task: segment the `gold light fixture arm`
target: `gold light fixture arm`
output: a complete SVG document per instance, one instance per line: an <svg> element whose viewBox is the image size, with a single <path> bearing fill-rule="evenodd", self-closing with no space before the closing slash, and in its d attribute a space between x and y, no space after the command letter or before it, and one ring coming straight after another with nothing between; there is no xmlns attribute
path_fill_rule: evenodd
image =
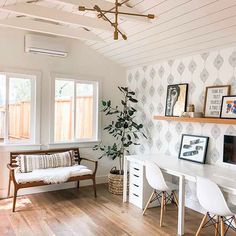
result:
<svg viewBox="0 0 236 236"><path fill-rule="evenodd" d="M101 14L111 25L113 27L115 27L115 23L112 22L101 10L99 6L95 5L94 8L94 10ZM121 35L124 40L127 40L127 36L121 32L118 28L118 25L116 29L117 30L120 35Z"/></svg>
<svg viewBox="0 0 236 236"><path fill-rule="evenodd" d="M146 14L148 15L143 14L145 15L134 13L118 12L118 14L124 15L135 16L142 17L146 17L150 19L154 19L155 17L155 15L153 14ZM79 11L84 11L88 10L89 11L97 11L91 8L86 8L82 6L79 6ZM116 12L117 11L107 10L102 10L100 11L104 14L108 13L112 13L115 14Z"/></svg>

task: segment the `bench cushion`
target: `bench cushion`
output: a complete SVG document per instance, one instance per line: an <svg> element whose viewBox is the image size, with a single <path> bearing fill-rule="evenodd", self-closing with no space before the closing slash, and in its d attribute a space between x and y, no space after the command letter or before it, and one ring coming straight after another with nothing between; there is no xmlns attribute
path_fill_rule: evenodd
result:
<svg viewBox="0 0 236 236"><path fill-rule="evenodd" d="M89 175L93 173L92 170L88 169L86 166L80 165L76 165L68 167L63 167L44 169L34 170L34 171L27 173L15 172L15 178L17 183L29 183L37 181L42 181L48 184L57 183L61 183L65 182L71 177L73 177L85 175Z"/></svg>
<svg viewBox="0 0 236 236"><path fill-rule="evenodd" d="M58 153L47 155L37 154L39 155L20 155L16 158L19 171L22 173L28 173L34 171L32 170L41 169L64 167L72 166L75 164L75 160L74 151L71 150L66 152Z"/></svg>

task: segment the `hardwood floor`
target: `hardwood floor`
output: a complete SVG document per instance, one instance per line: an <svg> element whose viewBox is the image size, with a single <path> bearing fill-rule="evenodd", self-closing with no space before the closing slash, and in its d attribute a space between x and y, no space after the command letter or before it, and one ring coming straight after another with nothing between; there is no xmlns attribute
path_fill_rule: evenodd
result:
<svg viewBox="0 0 236 236"><path fill-rule="evenodd" d="M16 213L11 213L12 199L0 200L0 236L11 236L15 235L26 236L49 236L53 235L62 236L71 236L75 235L82 236L121 236L125 235L150 236L158 235L163 236L172 235L176 235L177 229L177 209L174 205L168 206L164 216L164 223L162 228L159 227L160 208L156 208L148 209L145 216L142 216L142 210L130 204L123 204L121 196L112 195L107 190L106 185L98 185L98 196L96 200L93 195L93 191L91 187L85 187L78 189L72 189L31 195L19 197L17 201ZM186 208L186 236L195 235L202 218L202 215ZM214 229L210 228L205 228L201 236L207 236L214 235ZM236 234L231 231L227 235L231 236Z"/></svg>

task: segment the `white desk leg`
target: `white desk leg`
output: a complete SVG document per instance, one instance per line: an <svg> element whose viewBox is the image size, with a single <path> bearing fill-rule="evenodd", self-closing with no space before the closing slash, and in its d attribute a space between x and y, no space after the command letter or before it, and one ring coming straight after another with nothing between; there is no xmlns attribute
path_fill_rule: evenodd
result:
<svg viewBox="0 0 236 236"><path fill-rule="evenodd" d="M179 198L178 215L178 234L179 236L184 235L184 231L185 215L185 180L184 176L180 176L179 179Z"/></svg>
<svg viewBox="0 0 236 236"><path fill-rule="evenodd" d="M128 179L127 175L128 167L128 162L126 158L124 156L124 169L123 184L123 202L127 202L127 183Z"/></svg>

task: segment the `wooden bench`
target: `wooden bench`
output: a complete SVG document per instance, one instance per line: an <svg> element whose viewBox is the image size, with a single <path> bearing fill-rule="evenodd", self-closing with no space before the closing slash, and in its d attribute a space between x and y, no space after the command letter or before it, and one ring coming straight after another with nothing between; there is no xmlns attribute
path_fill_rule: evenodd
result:
<svg viewBox="0 0 236 236"><path fill-rule="evenodd" d="M9 170L9 178L8 193L8 197L10 197L10 193L11 183L12 181L14 185L13 206L13 213L15 210L17 194L17 193L19 189L32 187L48 185L50 185L42 181L36 181L24 183L19 183L16 181L15 174L15 170L18 166L17 164L16 157L22 154L23 155L48 155L63 152L74 150L75 160L78 165L82 164L81 163L81 161L86 161L94 163L95 166L93 171L92 174L81 175L79 176L71 177L66 181L68 182L77 181L77 186L79 189L79 181L82 180L86 180L91 179L93 182L94 196L96 197L97 196L96 191L96 184L95 177L97 169L98 162L96 161L80 157L79 148L67 148L65 149L55 149L49 150L31 151L27 151L11 152L10 155L10 162L7 166Z"/></svg>

